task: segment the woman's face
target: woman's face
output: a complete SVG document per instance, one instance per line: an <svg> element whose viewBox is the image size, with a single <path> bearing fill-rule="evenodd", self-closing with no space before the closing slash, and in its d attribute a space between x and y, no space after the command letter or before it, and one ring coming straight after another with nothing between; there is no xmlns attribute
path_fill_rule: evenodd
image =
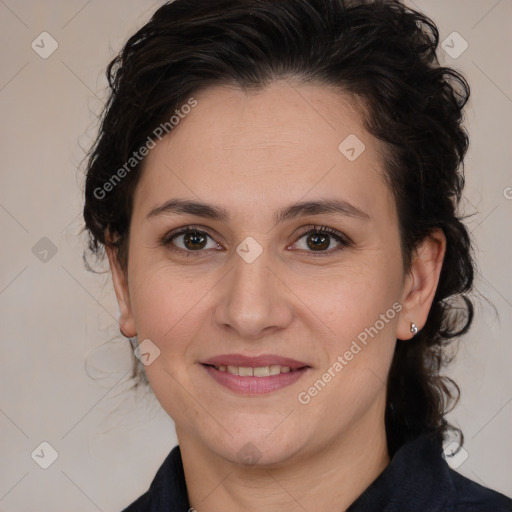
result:
<svg viewBox="0 0 512 512"><path fill-rule="evenodd" d="M137 334L151 387L160 403L175 422L179 436L230 460L277 463L317 452L342 439L383 428L386 380L397 338L408 338L409 323L421 318L405 318L403 303L413 284L403 271L396 207L383 178L383 165L377 140L364 130L352 98L327 87L276 82L261 92L247 94L235 88L215 87L196 95L197 105L147 156L141 179L135 191L129 239L127 285L118 269L112 268L122 312L121 325L127 335ZM325 226L334 233L311 233L314 227ZM204 206L171 206L172 200ZM176 234L187 226L195 232Z"/></svg>

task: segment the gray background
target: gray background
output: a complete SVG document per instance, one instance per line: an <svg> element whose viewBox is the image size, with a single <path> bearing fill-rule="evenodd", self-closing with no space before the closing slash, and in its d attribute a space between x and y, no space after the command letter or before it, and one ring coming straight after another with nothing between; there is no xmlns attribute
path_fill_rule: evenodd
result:
<svg viewBox="0 0 512 512"><path fill-rule="evenodd" d="M0 511L118 511L145 491L166 454L176 443L173 424L148 392L129 392L130 348L119 336L116 321L118 310L108 275L88 272L81 261L85 240L81 221L84 149L88 149L97 129L96 117L106 96L104 68L130 34L145 23L159 4L141 0L0 1L0 37L2 57L0 76L1 153L0 194L0 341L3 354L0 375ZM457 359L449 371L464 391L460 403L449 418L465 431L467 458L457 469L476 481L512 496L512 419L511 340L512 324L511 221L512 217L511 130L512 96L510 50L512 43L512 0L418 0L409 3L434 18L453 56L440 49L441 60L463 71L472 85L472 98L466 115L472 143L466 162L467 186L463 206L465 213L475 213L467 222L477 246L478 271L476 289L494 305L477 296L477 320L461 344ZM45 30L58 42L58 49L45 59L38 54L51 49L49 36L38 37ZM59 456L46 470L37 465L51 462L51 449L38 446L47 441ZM456 30L469 45L460 56L463 41L451 35ZM30 46L34 40L38 53Z"/></svg>

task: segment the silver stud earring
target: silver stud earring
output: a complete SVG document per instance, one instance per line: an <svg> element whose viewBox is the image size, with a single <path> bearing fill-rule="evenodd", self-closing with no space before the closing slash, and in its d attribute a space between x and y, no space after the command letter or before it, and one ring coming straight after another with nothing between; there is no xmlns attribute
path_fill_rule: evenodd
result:
<svg viewBox="0 0 512 512"><path fill-rule="evenodd" d="M418 328L414 322L411 322L410 326L410 330L413 334L414 337L418 332Z"/></svg>

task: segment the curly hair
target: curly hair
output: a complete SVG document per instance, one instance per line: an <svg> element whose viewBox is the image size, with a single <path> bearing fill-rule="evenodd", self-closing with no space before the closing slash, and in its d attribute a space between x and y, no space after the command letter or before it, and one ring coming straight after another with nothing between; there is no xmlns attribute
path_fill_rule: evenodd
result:
<svg viewBox="0 0 512 512"><path fill-rule="evenodd" d="M469 329L473 318L473 305L467 294L472 290L474 273L471 240L458 209L464 184L463 162L469 139L463 125L463 108L469 97L469 87L464 77L452 68L441 66L436 53L440 37L436 26L431 19L396 0L221 0L212 3L201 0L175 0L160 7L146 24L132 36L106 69L111 93L104 108L98 136L87 157L84 218L89 235L89 249L101 259L106 243L116 248L121 267L126 271L128 238L133 196L144 160L138 162L113 184L113 177L164 121L194 94L213 85L230 84L245 90L257 90L280 78L335 87L357 99L366 129L384 143L383 161L387 183L396 202L404 268L410 271L413 252L434 228L443 228L447 243L440 279L426 324L411 343L397 342L387 384L386 433L390 453L425 431L437 431L441 441L449 429L460 431L447 423L444 415L457 403L461 391L453 380L439 373L451 359L446 346Z"/></svg>

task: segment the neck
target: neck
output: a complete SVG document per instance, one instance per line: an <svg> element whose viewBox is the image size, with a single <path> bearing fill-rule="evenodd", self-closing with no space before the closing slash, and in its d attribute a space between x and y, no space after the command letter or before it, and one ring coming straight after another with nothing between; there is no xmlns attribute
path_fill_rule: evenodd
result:
<svg viewBox="0 0 512 512"><path fill-rule="evenodd" d="M248 467L232 462L213 452L189 433L176 428L181 451L190 505L199 512L212 512L220 510L227 512L273 510L288 512L300 510L345 510L379 475L389 463L389 457L383 420L379 424L373 414L366 425L358 424L317 449L311 451L307 456L295 457L281 464Z"/></svg>

